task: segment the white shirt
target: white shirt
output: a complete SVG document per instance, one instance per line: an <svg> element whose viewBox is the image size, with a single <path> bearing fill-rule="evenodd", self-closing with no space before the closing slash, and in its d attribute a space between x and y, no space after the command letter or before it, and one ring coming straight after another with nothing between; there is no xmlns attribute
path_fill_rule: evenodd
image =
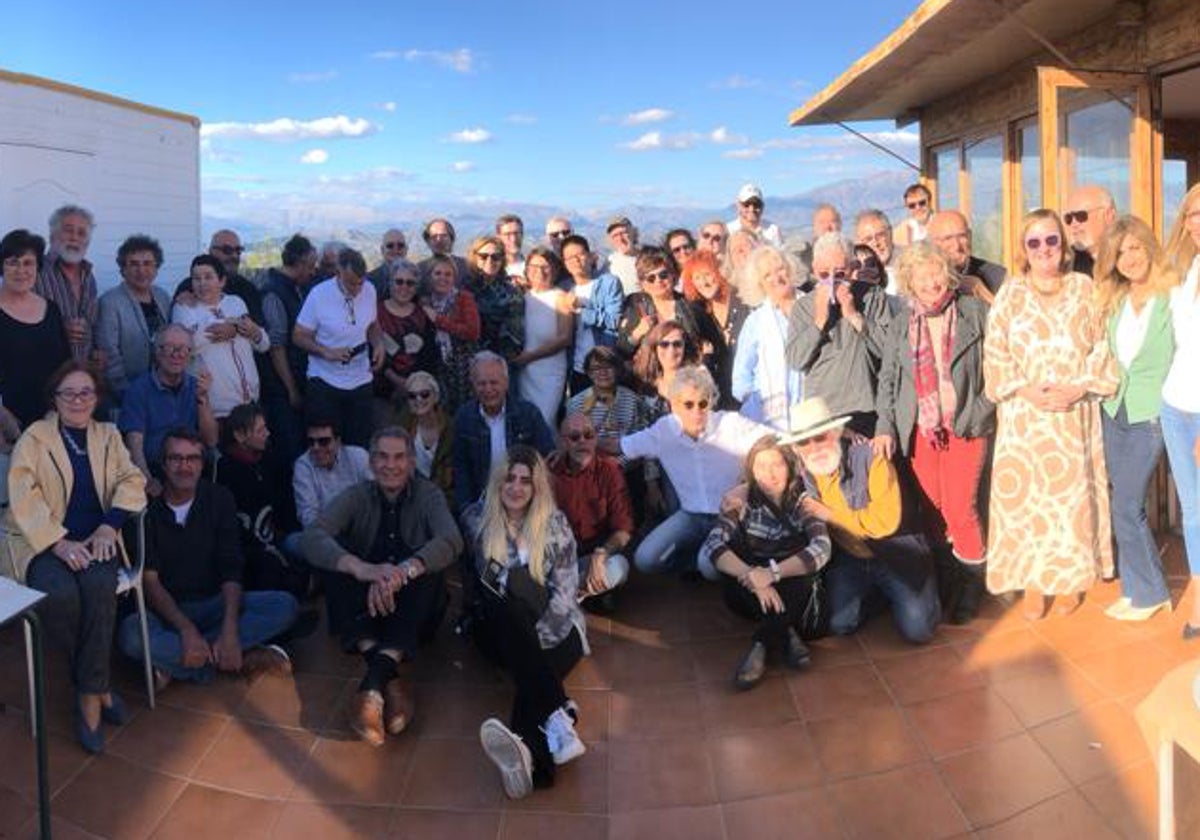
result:
<svg viewBox="0 0 1200 840"><path fill-rule="evenodd" d="M377 296L373 285L364 283L354 298L346 298L336 277L317 284L307 295L296 322L298 326L314 331L317 344L326 347L357 347L366 342L367 328L377 320ZM319 378L332 387L344 390L350 390L370 383L372 379L370 364L371 351L369 347L356 355L346 364L331 361L309 354L307 373L310 378Z"/></svg>
<svg viewBox="0 0 1200 840"><path fill-rule="evenodd" d="M620 281L624 295L626 296L642 290L636 273L636 257L630 254L622 254L614 252L608 256L607 265L607 271L617 276ZM601 268L597 267L597 274L601 273Z"/></svg>
<svg viewBox="0 0 1200 840"><path fill-rule="evenodd" d="M763 243L782 248L782 237L779 226L763 218L758 229L750 232L756 234ZM738 217L725 224L730 235L738 231L743 230L744 226Z"/></svg>
<svg viewBox="0 0 1200 840"><path fill-rule="evenodd" d="M426 478L432 478L433 463L438 443L434 443L432 447L427 447L419 431L415 429L412 436L415 465L417 472ZM447 433L444 429L442 434Z"/></svg>
<svg viewBox="0 0 1200 840"><path fill-rule="evenodd" d="M1200 254L1194 260L1188 271L1183 285L1172 290L1170 297L1171 314L1176 346L1173 360L1163 387L1162 395L1165 402L1173 408L1190 413L1200 413L1200 301L1197 297L1197 290L1200 285Z"/></svg>
<svg viewBox="0 0 1200 840"><path fill-rule="evenodd" d="M706 429L698 440L683 432L682 423L673 414L662 417L648 428L620 439L621 454L630 459L656 456L666 471L678 496L681 509L690 513L719 514L721 497L740 480L746 454L762 436L776 434L772 429L730 411L710 412Z"/></svg>
<svg viewBox="0 0 1200 840"><path fill-rule="evenodd" d="M499 413L494 418L488 415L481 405L479 409L479 413L488 429L490 437L490 468L494 469L505 456L507 449L506 426L506 407L502 407Z"/></svg>
<svg viewBox="0 0 1200 840"><path fill-rule="evenodd" d="M1152 314L1157 303L1156 298L1151 298L1144 304L1140 313L1136 313L1127 295L1119 315L1115 334L1117 357L1122 367L1127 370L1142 348L1147 334Z"/></svg>
<svg viewBox="0 0 1200 840"><path fill-rule="evenodd" d="M215 308L198 301L190 306L175 306L172 315L172 322L182 326L192 334L197 362L194 372L198 374L203 366L212 376L208 394L214 417L221 418L227 416L236 406L259 399L260 383L254 356L255 352L265 353L271 344L265 329L260 329L259 343L255 344L240 334L227 341L214 342L209 339L207 329L213 325L233 322L248 313L244 301L233 295L223 295Z"/></svg>
<svg viewBox="0 0 1200 840"><path fill-rule="evenodd" d="M575 338L574 343L573 370L580 373L584 373L584 361L588 353L595 345L595 341L593 328L583 323L581 318L575 317ZM586 307L592 296L596 283L594 279L585 284L575 284L572 290L581 308Z"/></svg>

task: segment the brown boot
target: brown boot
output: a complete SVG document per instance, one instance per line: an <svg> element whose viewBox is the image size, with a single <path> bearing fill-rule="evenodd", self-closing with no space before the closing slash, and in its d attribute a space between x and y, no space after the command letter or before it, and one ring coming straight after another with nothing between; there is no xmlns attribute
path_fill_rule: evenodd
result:
<svg viewBox="0 0 1200 840"><path fill-rule="evenodd" d="M244 652L242 672L244 676L250 677L262 673L272 674L278 676L287 676L293 673L292 660L285 650L277 645L266 645L252 648Z"/></svg>
<svg viewBox="0 0 1200 840"><path fill-rule="evenodd" d="M382 746L386 739L383 719L384 701L383 697L377 690L358 691L352 702L350 720L351 728L363 740L374 747Z"/></svg>
<svg viewBox="0 0 1200 840"><path fill-rule="evenodd" d="M389 734L398 735L413 721L415 706L411 692L399 678L391 679L385 686L384 693L386 729Z"/></svg>

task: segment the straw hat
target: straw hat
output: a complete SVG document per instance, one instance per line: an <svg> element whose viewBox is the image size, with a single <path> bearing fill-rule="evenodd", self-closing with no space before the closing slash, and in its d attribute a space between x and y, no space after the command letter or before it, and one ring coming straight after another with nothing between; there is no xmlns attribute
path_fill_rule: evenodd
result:
<svg viewBox="0 0 1200 840"><path fill-rule="evenodd" d="M833 416L824 400L818 396L804 400L798 405L792 407L789 414L789 432L780 437L780 444L793 444L814 437L827 431L844 427L850 419L850 415Z"/></svg>

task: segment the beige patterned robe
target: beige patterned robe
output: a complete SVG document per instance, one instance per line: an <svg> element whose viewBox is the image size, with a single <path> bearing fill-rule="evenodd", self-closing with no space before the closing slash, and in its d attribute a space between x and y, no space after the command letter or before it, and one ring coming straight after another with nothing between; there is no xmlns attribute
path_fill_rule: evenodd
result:
<svg viewBox="0 0 1200 840"><path fill-rule="evenodd" d="M987 585L993 593L1030 588L1046 594L1066 594L1088 590L1098 574L1111 577L1113 569L1109 499L1101 429L1099 397L1114 394L1118 382L1116 366L1092 300L1092 282L1086 275L1068 274L1062 296L1045 304L1023 276L1013 277L1002 286L988 317L984 361L985 392L997 405L997 430L990 492ZM1083 386L1089 394L1066 412L1044 412L1016 393L1025 385L1045 382Z"/></svg>

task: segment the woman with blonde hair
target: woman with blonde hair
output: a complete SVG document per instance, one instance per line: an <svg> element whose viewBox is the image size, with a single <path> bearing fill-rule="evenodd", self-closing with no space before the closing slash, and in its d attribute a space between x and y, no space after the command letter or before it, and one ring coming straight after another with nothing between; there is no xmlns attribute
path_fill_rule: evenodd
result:
<svg viewBox="0 0 1200 840"><path fill-rule="evenodd" d="M1170 292L1170 307L1176 345L1176 351L1162 390L1161 427L1182 510L1184 541L1194 591L1200 583L1200 438L1200 183L1187 191L1167 242L1166 255L1176 269L1186 274L1183 284ZM1192 614L1182 633L1187 640L1200 636L1200 599L1193 599Z"/></svg>
<svg viewBox="0 0 1200 840"><path fill-rule="evenodd" d="M1062 222L1055 212L1043 209L1028 214L1023 224L1017 274L1002 286L988 315L984 352L985 395L997 406L997 428L990 493L987 584L992 593L1025 590L1024 616L1033 621L1045 614L1046 596L1055 596L1055 612L1072 613L1097 577L1112 577L1113 566L1108 490L1100 417L1100 400L1117 391L1117 373L1096 308L1091 278L1070 271L1071 259Z"/></svg>
<svg viewBox="0 0 1200 840"><path fill-rule="evenodd" d="M1124 216L1106 231L1101 242L1095 274L1098 315L1104 320L1110 350L1117 362L1119 381L1116 393L1103 403L1102 419L1105 455L1111 483L1111 517L1117 552L1122 596L1105 611L1109 617L1127 621L1144 621L1163 608L1170 610L1171 600L1156 543L1148 525L1145 504L1149 483L1164 448L1160 417L1163 386L1176 348L1169 299L1171 289L1178 285L1178 275L1169 265L1150 227L1137 217Z"/></svg>
<svg viewBox="0 0 1200 840"><path fill-rule="evenodd" d="M412 437L414 466L418 473L434 482L444 492L451 509L455 509L453 502L452 432L450 422L441 402L441 389L436 378L428 372L419 369L408 376L406 387L407 408L403 425Z"/></svg>
<svg viewBox="0 0 1200 840"><path fill-rule="evenodd" d="M513 445L492 471L483 497L466 509L462 519L472 537L478 581L474 638L485 656L511 675L517 689L508 727L493 717L481 724L480 737L484 750L500 770L505 793L515 800L528 795L533 788L553 785L555 767L579 757L587 750L574 729L576 709L563 690L562 680L588 650L585 619L578 605L579 574L575 540L565 515L557 508L548 469L539 454L529 446Z"/></svg>

